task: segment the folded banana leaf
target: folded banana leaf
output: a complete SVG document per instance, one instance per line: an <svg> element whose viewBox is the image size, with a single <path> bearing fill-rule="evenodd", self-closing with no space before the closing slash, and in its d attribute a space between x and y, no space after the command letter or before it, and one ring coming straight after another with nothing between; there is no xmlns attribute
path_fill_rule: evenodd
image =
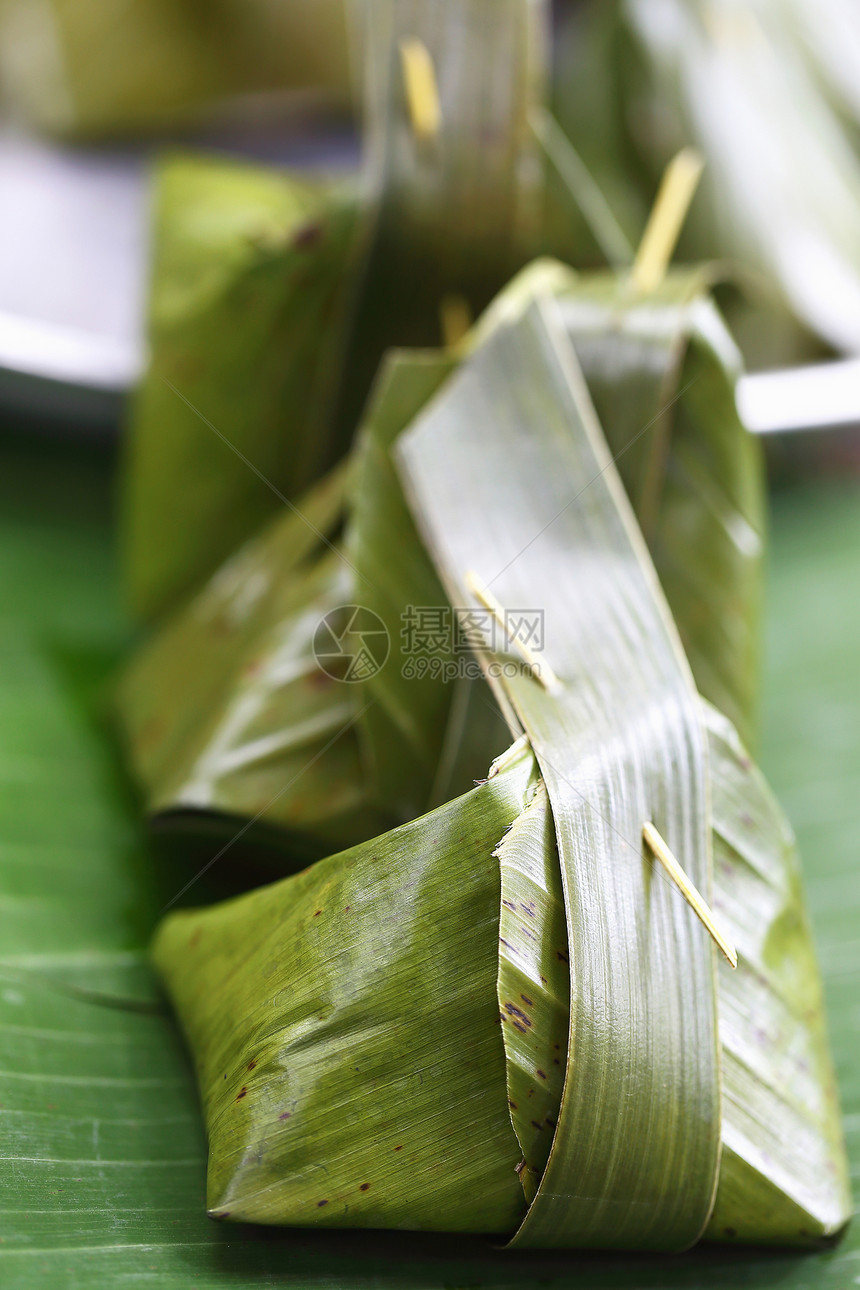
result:
<svg viewBox="0 0 860 1290"><path fill-rule="evenodd" d="M163 163L156 184L155 251L149 325L150 363L133 402L122 511L128 596L135 612L148 617L169 607L212 572L289 497L296 498L340 453L330 435L330 411L342 355L349 299L350 265L355 263L362 227L357 198L348 185L318 177L307 178L216 160L180 156Z"/></svg>
<svg viewBox="0 0 860 1290"><path fill-rule="evenodd" d="M6 99L17 116L50 133L85 138L157 130L215 116L220 99L256 91L314 88L331 103L346 104L348 83L345 7L341 0L279 3L275 0L213 0L203 7L190 0L127 0L120 9L108 0L44 0L38 3L3 0L0 6L0 62Z"/></svg>
<svg viewBox="0 0 860 1290"><path fill-rule="evenodd" d="M466 319L489 300L539 247L542 174L528 113L541 98L546 51L541 35L544 0L472 0L455 6L388 0L363 9L365 164L361 180L336 182L191 157L166 162L157 179L153 269L148 337L151 359L132 411L124 500L126 577L131 605L141 615L152 618L198 586L277 505L279 493L294 499L347 450L381 358L392 344L437 344L446 308ZM438 110L437 128L426 138L410 115L401 49L407 38L424 50L439 77L429 93Z"/></svg>
<svg viewBox="0 0 860 1290"><path fill-rule="evenodd" d="M147 806L162 829L232 835L247 818L282 830L277 855L315 856L377 833L395 821L394 812L371 807L355 727L360 711L356 687L340 684L318 666L313 646L320 620L352 598L352 570L328 539L342 519L346 474L343 467L326 478L291 511L286 510L224 565L189 609L173 616L123 673L118 690L122 735L136 779L148 792Z"/></svg>
<svg viewBox="0 0 860 1290"><path fill-rule="evenodd" d="M140 830L97 720L99 690L130 637L116 602L110 455L28 436L2 442L0 541L3 586L0 757L3 828L0 879L5 914L0 933L4 1154L0 1280L5 1290L55 1290L59 1285L111 1290L155 1282L166 1290L223 1290L226 1281L244 1290L274 1282L364 1290L369 1285L539 1288L549 1282L628 1290L718 1290L777 1282L782 1290L850 1286L857 1273L858 1228L854 1225L838 1249L806 1252L701 1246L684 1256L571 1258L567 1252L514 1258L475 1239L391 1232L268 1230L205 1218L205 1149L196 1089L169 1016L159 1009L142 947L151 919L178 886L174 875L163 888L144 857ZM844 590L854 578L860 543L857 490L843 479L777 496L771 564L771 642L765 760L798 822L830 1003L834 1041L856 1169L860 1104L856 1052L856 1004L860 967L856 942L858 817L849 790L860 768L860 706L854 650L860 607ZM219 897L203 881L191 894L199 904ZM103 1004L153 1000L152 1010ZM819 630L824 612L833 631Z"/></svg>
<svg viewBox="0 0 860 1290"><path fill-rule="evenodd" d="M756 704L763 516L760 450L738 421L735 405L736 352L697 275L678 274L644 297L629 294L622 279L601 275L579 277L559 264L541 260L522 273L498 298L463 345L463 354L480 345L542 292L551 292L579 356L621 475L646 537L701 692L734 720L750 744ZM337 592L327 604L308 602L304 646L308 675L314 676L312 620L342 604L357 603L375 613L389 631L388 664L355 688L356 725L341 744L343 752L358 738L364 772L354 783L379 818L409 819L466 790L507 743L517 720L502 719L474 660L463 675L463 641L426 628L445 596L411 519L392 460L390 447L407 423L431 400L460 362L453 353L409 351L391 355L383 365L357 439L344 505L347 519ZM154 638L122 682L118 710L133 768L144 786L150 812L166 817L193 805L214 812L255 815L264 802L248 793L249 763L232 761L240 744L264 756L272 776L284 770L275 754L278 730L289 745L295 724L279 690L257 679L253 730L233 726L226 758L216 714L244 710L233 645L210 646L206 623L233 575L227 574ZM292 578L288 555L302 521L286 516L255 548L254 568L272 582ZM281 597L261 602L243 616L242 650L252 656L268 652L275 604L294 616L303 594L292 585ZM315 699L332 733L346 718L338 687L326 689L323 676ZM307 800L308 782L281 796L265 817L292 829L293 799ZM304 500L299 507L315 528L333 523ZM359 811L355 832L339 836L342 845L368 837ZM323 792L329 763L327 758L311 772ZM199 761L208 766L205 794L200 791ZM261 730L276 740L271 748L256 741ZM343 788L336 776L330 791L339 800ZM317 581L308 580L305 595L316 595Z"/></svg>
<svg viewBox="0 0 860 1290"><path fill-rule="evenodd" d="M857 141L856 51L860 48L860 23L856 6L831 0L824 6L804 0L670 0L656 5L646 0L591 1L579 6L560 53L556 111L631 235L640 229L656 176L678 148L693 142L707 161L701 196L691 212L684 246L690 259L720 259L735 264L745 294L730 320L748 360L767 367L817 352L815 340L853 353L860 342L860 152Z"/></svg>
<svg viewBox="0 0 860 1290"><path fill-rule="evenodd" d="M527 655L489 635L471 643L496 695L515 711L527 731L473 791L400 828L223 906L171 915L159 929L153 954L194 1053L210 1141L209 1208L216 1217L298 1225L385 1226L511 1234L519 1245L678 1249L701 1237L804 1244L838 1232L850 1213L844 1154L815 968L790 833L728 721L700 702L649 556L595 416L557 303L548 298L501 322L397 440L393 454L429 555L455 608L481 583L509 610L533 605L546 612L546 647ZM737 944L741 968L718 972L705 928L642 844L646 821L653 820Z"/></svg>
<svg viewBox="0 0 860 1290"><path fill-rule="evenodd" d="M658 288L644 295L632 295L620 275L600 274L574 279L557 293L565 328L572 340L611 451L645 537L700 692L731 719L749 747L756 745L765 514L763 458L760 446L741 424L734 399L741 358L708 292L702 272L670 272Z"/></svg>

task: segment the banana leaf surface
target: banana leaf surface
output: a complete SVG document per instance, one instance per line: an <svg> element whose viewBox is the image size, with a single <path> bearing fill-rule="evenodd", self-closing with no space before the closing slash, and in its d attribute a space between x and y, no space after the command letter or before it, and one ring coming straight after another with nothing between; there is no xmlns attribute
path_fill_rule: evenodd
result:
<svg viewBox="0 0 860 1290"><path fill-rule="evenodd" d="M617 275L597 274L579 278L558 295L566 331L572 339L598 416L648 545L700 692L732 720L748 746L756 742L764 526L764 483L762 449L739 421L734 390L741 370L740 357L699 272L675 270L655 291L634 298Z"/></svg>
<svg viewBox="0 0 860 1290"><path fill-rule="evenodd" d="M546 649L558 682L549 693L512 661L494 657L487 674L505 687L530 736L547 782L526 803L522 786L488 822L484 801L494 801L524 758L496 764L488 782L431 814L229 906L171 917L158 936L155 955L195 1054L210 1138L209 1207L214 1216L287 1223L511 1232L530 1201L516 1244L678 1247L709 1236L800 1244L837 1233L849 1214L843 1150L820 996L789 834L728 721L707 709L713 767L713 824L709 812L701 709L631 510L612 465L556 308L549 301L498 327L402 438L397 455L408 466L409 496L455 604L469 585L457 571L474 566L522 614L529 594L545 609L551 626ZM711 944L678 894L641 862L640 822L657 817L703 891L710 891L710 831L720 863L720 900L744 949L740 982L716 986ZM390 1150L413 1164L410 1187L380 1194L376 1181ZM493 979L492 1013L460 998L458 982ZM450 901L470 920L473 934L447 939L456 923ZM453 1107L473 1101L467 1129L451 1130ZM460 1019L474 1005L474 1020L450 1042L449 1013ZM452 1179L476 1204L453 1203ZM485 1154L471 1146L474 1127L488 1143ZM523 1184L499 1196L504 1175Z"/></svg>
<svg viewBox="0 0 860 1290"><path fill-rule="evenodd" d="M71 138L134 135L212 119L224 97L276 89L314 89L344 107L348 96L346 7L338 0L281 5L265 0L215 0L204 8L189 0L128 0L120 13L106 0L49 0L32 6L4 0L0 8L0 55L5 95L17 113L41 130Z"/></svg>
<svg viewBox="0 0 860 1290"><path fill-rule="evenodd" d="M273 1239L252 1228L211 1224L201 1214L204 1153L193 1089L168 1017L150 1008L154 995L143 946L158 908L175 892L143 858L143 842L98 723L99 692L129 634L117 604L108 486L109 464L67 447L4 440L0 529L3 551L2 791L3 841L0 857L5 916L1 927L4 1169L0 1259L4 1287L69 1286L257 1287L281 1280L299 1286L473 1286L703 1287L781 1285L788 1289L851 1284L855 1275L857 1230L838 1248L800 1258L780 1252L703 1249L673 1258L498 1254L475 1239L427 1240L407 1234L290 1231ZM765 692L764 761L797 826L806 857L809 898L819 941L852 1160L857 1168L858 1095L854 1015L860 968L856 950L857 889L854 858L859 837L852 788L860 769L856 642L860 621L850 589L860 546L857 499L852 485L816 485L777 500L770 578L770 630Z"/></svg>
<svg viewBox="0 0 860 1290"><path fill-rule="evenodd" d="M355 726L361 714L356 687L341 684L317 664L313 646L321 622L353 598L352 569L326 535L336 532L342 518L347 477L342 467L319 483L292 511L286 509L227 563L189 608L173 616L122 674L117 696L123 741L136 778L148 791L147 806L162 830L231 835L247 820L279 829L278 864L289 854L309 858L381 831L395 820L394 812L372 807Z"/></svg>
<svg viewBox="0 0 860 1290"><path fill-rule="evenodd" d="M699 689L735 722L747 744L755 745L763 528L761 452L738 420L733 398L738 356L697 274L679 274L647 297L631 297L619 279L605 275L578 276L558 263L539 261L519 275L491 306L458 352L410 351L389 355L382 367L356 440L349 480L343 475L345 523L339 589L329 604L306 600L322 574L307 581L302 610L308 679L316 675L312 660L313 614L354 602L370 610L388 630L388 664L355 688L356 729L344 736L343 756L357 738L363 770L352 791L365 793L369 810L408 819L465 790L506 745L509 728L496 709L464 639L456 637L444 593L414 528L391 457L391 446L408 421L432 399L465 356L542 292L554 295L606 431L608 443L650 549ZM244 608L241 629L220 623L218 648L206 647L207 703L201 702L199 661L212 611L235 576L228 567L197 600L159 631L125 678L117 707L133 765L144 786L150 811L162 815L196 806L215 813L255 815L267 801L250 791L250 761L235 763L239 740L276 775L278 747L256 741L264 731L294 742L307 732L301 720L288 718L281 673L257 670L252 726L233 727L228 745L218 742L224 723L214 719L212 705L248 713L238 661L271 651L277 632L291 630L285 617L276 629L277 596ZM299 517L284 517L246 558L270 584L288 575L291 545L302 526ZM316 696L321 723L346 721L340 687L326 687L321 673ZM289 828L294 804L314 796L307 779L264 814ZM307 541L324 521L304 499L299 507L312 524L300 540ZM322 793L333 769L326 760L310 772ZM367 837L359 811L352 835L341 834L342 845ZM287 603L299 614L303 592L291 586ZM199 786L198 761L207 764L205 801ZM333 780L330 793L338 801L344 785ZM335 535L334 509L327 523Z"/></svg>
<svg viewBox="0 0 860 1290"><path fill-rule="evenodd" d="M469 0L456 6L386 0L361 7L355 62L363 67L365 161L362 173L336 182L193 156L165 162L158 177L148 334L150 362L133 408L125 485L126 563L130 603L144 617L156 616L202 582L276 507L279 497L294 499L347 451L383 353L393 345L439 345L444 311L451 304L468 321L539 248L543 172L528 114L544 97L544 0ZM400 42L418 39L438 71L439 123L431 138L420 135L407 110Z"/></svg>
<svg viewBox="0 0 860 1290"><path fill-rule="evenodd" d="M731 265L740 289L729 320L751 365L768 367L807 359L825 346L854 352L860 335L860 267L857 250L860 221L860 152L857 145L857 78L848 71L860 45L860 21L855 6L833 0L822 6L802 0L786 5L777 0L670 1L655 6L646 0L589 1L574 11L559 53L555 103L559 118L635 243L658 175L675 151L693 142L707 162L700 198L693 204L681 251L690 260L717 259Z"/></svg>
<svg viewBox="0 0 860 1290"><path fill-rule="evenodd" d="M153 279L149 311L150 364L133 401L122 502L128 593L133 610L147 618L169 607L207 576L289 498L302 493L339 455L330 435L330 412L347 322L350 268L358 253L362 222L356 194L341 181L300 177L220 160L175 157L163 163L156 184Z"/></svg>

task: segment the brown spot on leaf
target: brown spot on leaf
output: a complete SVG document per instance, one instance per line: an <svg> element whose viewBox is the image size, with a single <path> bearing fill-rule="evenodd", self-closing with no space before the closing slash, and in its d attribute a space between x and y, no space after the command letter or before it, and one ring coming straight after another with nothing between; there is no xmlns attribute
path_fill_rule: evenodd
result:
<svg viewBox="0 0 860 1290"><path fill-rule="evenodd" d="M247 1063L247 1068L249 1071L254 1070L257 1064L256 1059L252 1059Z"/></svg>
<svg viewBox="0 0 860 1290"><path fill-rule="evenodd" d="M370 1189L370 1184L366 1182L360 1185L359 1188L360 1191L365 1192Z"/></svg>
<svg viewBox="0 0 860 1290"><path fill-rule="evenodd" d="M246 1096L248 1091L246 1086L243 1086L237 1095L235 1100L238 1101Z"/></svg>
<svg viewBox="0 0 860 1290"><path fill-rule="evenodd" d="M399 1151L403 1149L401 1144L394 1146L394 1151Z"/></svg>
<svg viewBox="0 0 860 1290"><path fill-rule="evenodd" d="M318 916L323 912L322 909L318 909L314 912L313 917L317 917Z"/></svg>
<svg viewBox="0 0 860 1290"><path fill-rule="evenodd" d="M558 949L556 952L557 959L561 962L568 964L569 960L567 953Z"/></svg>
<svg viewBox="0 0 860 1290"><path fill-rule="evenodd" d="M537 1130L541 1130L543 1126L535 1120L532 1120L531 1123L533 1127Z"/></svg>
<svg viewBox="0 0 860 1290"><path fill-rule="evenodd" d="M317 1203L317 1207L323 1207L328 1204L328 1200L327 1199L323 1199Z"/></svg>
<svg viewBox="0 0 860 1290"><path fill-rule="evenodd" d="M189 948L193 949L198 945L202 932L202 928L198 927L189 939Z"/></svg>
<svg viewBox="0 0 860 1290"><path fill-rule="evenodd" d="M283 1121L291 1118L291 1112L285 1111L279 1115L279 1120Z"/></svg>
<svg viewBox="0 0 860 1290"><path fill-rule="evenodd" d="M547 1076L543 1070L537 1067L536 1073L540 1079L546 1080Z"/></svg>
<svg viewBox="0 0 860 1290"><path fill-rule="evenodd" d="M524 1003L529 1007L534 1006L533 1001L528 997L521 993L521 998Z"/></svg>
<svg viewBox="0 0 860 1290"><path fill-rule="evenodd" d="M319 222L311 222L301 227L296 233L293 238L292 243L295 248L302 249L308 249L314 246L321 239L323 232L323 225Z"/></svg>
<svg viewBox="0 0 860 1290"><path fill-rule="evenodd" d="M516 1110L518 1109L517 1103L509 1099L509 1105L511 1109Z"/></svg>
<svg viewBox="0 0 860 1290"><path fill-rule="evenodd" d="M505 1010L514 1020L515 1025L517 1017L525 1026L532 1027L532 1022L528 1015L517 1006L511 1002L507 1002L503 1005Z"/></svg>
<svg viewBox="0 0 860 1290"><path fill-rule="evenodd" d="M307 675L304 680L306 685L313 689L326 689L335 684L335 679L324 672L320 669L316 669Z"/></svg>
<svg viewBox="0 0 860 1290"><path fill-rule="evenodd" d="M503 906L510 910L515 912L516 908L516 904L503 898L502 902Z"/></svg>

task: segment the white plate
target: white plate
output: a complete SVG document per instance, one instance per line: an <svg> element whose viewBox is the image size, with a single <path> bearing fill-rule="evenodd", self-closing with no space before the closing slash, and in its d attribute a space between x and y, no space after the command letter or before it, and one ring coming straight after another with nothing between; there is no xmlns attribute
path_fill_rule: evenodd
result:
<svg viewBox="0 0 860 1290"><path fill-rule="evenodd" d="M123 399L143 369L143 329L148 250L150 172L152 157L165 143L117 148L73 148L35 139L7 127L0 134L0 406L100 431L117 425ZM357 164L356 142L345 132L279 134L275 124L252 132L239 123L230 130L179 142L285 165L343 167Z"/></svg>
<svg viewBox="0 0 860 1290"><path fill-rule="evenodd" d="M37 140L8 129L0 135L0 406L99 432L118 426L123 400L143 368L143 328L149 220L149 175L154 146L115 148L71 148ZM758 433L860 425L860 358L744 377L737 392L741 413L749 427ZM356 165L355 140L343 133L293 135L235 127L230 135L193 140L197 144L284 165Z"/></svg>

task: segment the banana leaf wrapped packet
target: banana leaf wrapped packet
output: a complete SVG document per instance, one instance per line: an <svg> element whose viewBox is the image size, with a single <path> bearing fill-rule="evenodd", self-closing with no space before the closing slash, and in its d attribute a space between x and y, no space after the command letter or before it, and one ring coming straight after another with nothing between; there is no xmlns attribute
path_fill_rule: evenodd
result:
<svg viewBox="0 0 860 1290"><path fill-rule="evenodd" d="M365 840L383 825L410 819L466 790L507 743L507 729L479 676L445 679L459 659L448 644L422 659L410 657L401 619L408 605L444 605L445 593L417 534L391 459L390 446L476 344L541 291L556 299L665 591L701 693L734 721L747 744L755 744L763 519L762 465L758 447L739 422L733 401L738 357L697 272L674 272L653 292L632 296L615 274L577 275L557 262L540 261L522 272L497 299L458 351L399 352L382 365L349 466L298 501L299 515L286 511L224 567L206 590L166 621L125 671L117 705L125 747L150 813L161 829L190 823L190 816L255 817L286 830L305 855ZM314 631L325 614L350 603L368 608L389 627L390 660L362 685L334 686L314 661ZM293 777L353 715L355 720L328 753L293 782ZM328 546L345 523L341 561ZM355 805L340 814L345 792ZM334 771L347 758L344 777Z"/></svg>
<svg viewBox="0 0 860 1290"><path fill-rule="evenodd" d="M359 9L357 63L363 63L364 155L361 171L311 175L193 155L167 157L156 173L147 368L134 400L128 429L122 517L126 595L137 616L152 620L176 607L286 500L294 501L346 453L382 356L391 345L438 345L449 314L461 329L539 249L543 176L529 114L543 99L545 0L466 0L453 7L418 0L377 0ZM443 110L426 138L407 109L405 45L437 69ZM475 53L464 63L461 50L467 40Z"/></svg>
<svg viewBox="0 0 860 1290"><path fill-rule="evenodd" d="M554 108L628 233L634 233L647 208L652 181L677 148L693 142L707 160L702 201L697 202L684 235L683 253L691 259L718 259L731 266L735 289L724 296L732 329L750 365L761 368L811 360L832 349L855 353L860 335L860 285L857 250L860 225L860 161L856 131L856 61L860 35L857 7L842 0L830 0L824 5L804 0L670 0L657 6L646 0L595 0L570 7L559 40Z"/></svg>
<svg viewBox="0 0 860 1290"><path fill-rule="evenodd" d="M330 430L330 411L346 336L352 275L361 251L363 220L354 187L347 179L288 173L212 158L176 155L163 160L156 177L153 283L149 306L150 363L132 402L122 513L127 598L137 614L149 618L177 604L292 495L300 494L339 457Z"/></svg>
<svg viewBox="0 0 860 1290"><path fill-rule="evenodd" d="M194 1053L210 1141L209 1208L215 1217L298 1225L389 1227L494 1233L526 1246L681 1249L701 1238L804 1244L835 1235L850 1215L845 1159L817 975L790 832L729 720L700 698L652 561L588 395L559 299L540 291L507 303L426 405L406 412L385 459L414 523L402 532L401 570L426 559L453 610L487 613L469 642L485 680L469 682L507 718L514 744L467 794L276 884L212 909L171 914L158 931L153 955ZM532 606L545 614L544 648L526 647L506 617ZM656 861L662 845L699 895L698 915ZM361 704L373 705L388 662L361 689ZM737 962L737 971L720 961L703 921ZM391 689L407 704L407 677Z"/></svg>

